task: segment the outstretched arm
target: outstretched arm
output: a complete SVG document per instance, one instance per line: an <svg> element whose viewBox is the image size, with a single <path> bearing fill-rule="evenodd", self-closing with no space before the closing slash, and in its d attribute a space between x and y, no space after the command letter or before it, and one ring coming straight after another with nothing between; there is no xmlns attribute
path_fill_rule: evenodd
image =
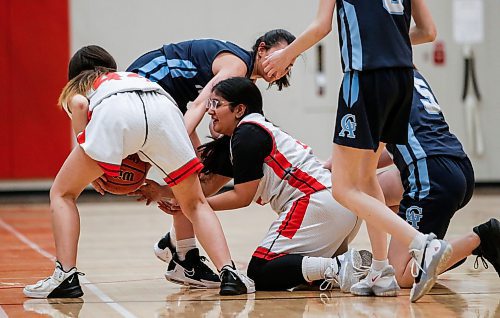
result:
<svg viewBox="0 0 500 318"><path fill-rule="evenodd" d="M260 179L255 180L235 185L233 190L228 191L211 197L206 199L214 211L229 210L237 209L248 206L252 201L256 193L260 180Z"/></svg>
<svg viewBox="0 0 500 318"><path fill-rule="evenodd" d="M203 117L207 109L206 107L207 101L214 85L223 80L231 77L240 76L245 76L247 72L246 64L238 57L229 53L221 53L214 61L212 67L212 71L215 75L202 90L196 99L192 103L192 104L184 116L184 121L189 135L193 134Z"/></svg>
<svg viewBox="0 0 500 318"><path fill-rule="evenodd" d="M335 6L335 0L320 0L316 17L313 21L299 37L288 46L282 50L278 50L267 56L263 63L264 69L268 76L275 76L279 78L287 72L288 67L296 57L314 45L327 35L332 30L333 13Z"/></svg>
<svg viewBox="0 0 500 318"><path fill-rule="evenodd" d="M415 25L410 30L409 34L412 45L415 45L434 41L437 35L437 31L431 14L424 0L412 0L412 15Z"/></svg>

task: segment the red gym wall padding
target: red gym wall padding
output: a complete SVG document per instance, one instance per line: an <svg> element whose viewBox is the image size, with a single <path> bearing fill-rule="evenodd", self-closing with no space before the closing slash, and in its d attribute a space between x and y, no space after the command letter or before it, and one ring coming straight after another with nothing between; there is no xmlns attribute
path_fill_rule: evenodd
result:
<svg viewBox="0 0 500 318"><path fill-rule="evenodd" d="M0 69L1 73L0 80L0 107L2 115L0 119L0 145L2 152L0 159L0 179L34 179L53 178L71 149L70 122L65 113L58 108L57 103L58 96L67 79L67 65L69 57L69 19L68 2L64 0L0 0L2 7L0 11Z"/></svg>

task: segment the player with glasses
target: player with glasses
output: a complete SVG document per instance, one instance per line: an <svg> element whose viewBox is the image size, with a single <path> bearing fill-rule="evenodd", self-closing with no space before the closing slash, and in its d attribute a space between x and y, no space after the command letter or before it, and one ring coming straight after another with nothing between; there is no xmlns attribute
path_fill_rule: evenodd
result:
<svg viewBox="0 0 500 318"><path fill-rule="evenodd" d="M263 70L262 62L265 56L292 43L296 38L284 29L276 29L267 32L258 38L250 51L228 41L209 39L190 40L178 43L167 44L158 49L144 54L131 64L126 71L137 73L158 84L172 97L183 114L186 127L194 148L201 144L195 130L207 110L206 102L214 85L224 79L234 76L242 76L254 80L263 79L271 86L276 85L279 91L289 86L291 62L287 72L282 76L268 76ZM173 226L169 232L154 245L155 255L161 260L169 264L165 274L166 279L172 282L202 288L218 288L221 279L203 262L204 257L199 255L192 225L181 212L174 217ZM72 59L69 66L69 74L70 80L84 70L93 70L97 65L116 69L116 63L110 54L98 46L88 46L79 50ZM100 194L105 194L105 182L98 180L92 184ZM188 277L185 273L194 273L194 275ZM155 179L163 184L161 178Z"/></svg>

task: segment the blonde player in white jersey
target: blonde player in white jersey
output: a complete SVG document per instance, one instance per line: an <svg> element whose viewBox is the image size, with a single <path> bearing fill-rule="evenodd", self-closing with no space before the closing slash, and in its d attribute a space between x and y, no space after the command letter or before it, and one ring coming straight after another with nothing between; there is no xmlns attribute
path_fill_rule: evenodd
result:
<svg viewBox="0 0 500 318"><path fill-rule="evenodd" d="M234 178L234 189L208 198L208 202L215 211L237 209L248 205L253 201L263 205L269 203L279 217L272 223L266 236L254 253L249 265L248 274L255 281L257 290L281 290L316 281L325 281L324 287L338 283L343 291L349 292L351 285L357 282L362 274L363 256L367 256L366 266L370 266L371 254L352 250L334 258L343 244L349 242L357 233L360 223L357 217L334 200L330 194L331 188L330 174L314 156L309 148L267 121L263 115L261 93L255 84L247 78L235 77L220 82L214 86L208 104L208 114L212 117L214 130L223 136L201 147L205 173L209 181L205 182L205 193L209 193ZM166 204L160 203L161 209L171 212ZM168 189L163 188L163 197L169 197ZM151 182L144 190L152 190Z"/></svg>
<svg viewBox="0 0 500 318"><path fill-rule="evenodd" d="M236 270L232 261L220 223L205 199L198 178L198 173L203 166L195 154L185 128L182 115L172 98L158 85L134 73L118 72L110 72L106 68L83 72L68 82L61 94L59 102L67 112L72 121L79 145L72 150L56 177L50 192L50 200L57 259L54 275L24 288L24 294L29 297L38 298L72 298L84 295L79 283L76 262L79 233L79 215L75 200L88 184L102 175L118 176L122 159L133 153L138 153L141 159L155 166L164 173L164 179L175 195L184 213L192 222L200 242L221 274L221 295L249 293L254 292L253 282Z"/></svg>

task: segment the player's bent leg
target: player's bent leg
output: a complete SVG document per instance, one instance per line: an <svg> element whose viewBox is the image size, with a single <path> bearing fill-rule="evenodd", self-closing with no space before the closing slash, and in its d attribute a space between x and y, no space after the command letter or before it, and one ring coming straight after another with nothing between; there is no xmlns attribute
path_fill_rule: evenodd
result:
<svg viewBox="0 0 500 318"><path fill-rule="evenodd" d="M450 244L442 240L436 239L435 235L431 233L426 238L426 243L424 249L411 249L410 252L413 258L412 269L412 274L414 277L414 283L410 293L410 298L411 302L415 302L431 290L435 283L438 274L442 272L446 267L449 259L452 253L452 248Z"/></svg>
<svg viewBox="0 0 500 318"><path fill-rule="evenodd" d="M308 283L303 276L302 263L304 256L293 254L290 254L269 260L252 256L252 257L248 266L248 276L253 279L257 290L273 291L290 289L300 285Z"/></svg>

